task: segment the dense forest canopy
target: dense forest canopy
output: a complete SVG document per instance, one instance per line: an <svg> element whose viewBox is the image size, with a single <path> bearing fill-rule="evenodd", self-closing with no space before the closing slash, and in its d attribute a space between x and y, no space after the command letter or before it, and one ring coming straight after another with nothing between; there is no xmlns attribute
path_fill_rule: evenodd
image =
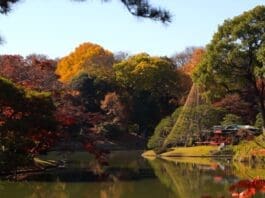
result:
<svg viewBox="0 0 265 198"><path fill-rule="evenodd" d="M206 49L206 53L202 62L199 66L194 74L194 81L204 87L207 92L207 96L213 100L220 98L227 94L238 93L242 95L247 92L253 96L256 104L258 104L264 121L265 121L265 108L264 104L265 96L265 67L264 63L265 29L265 6L257 6L257 7L234 18L226 20L218 29L218 33L215 33L211 42Z"/></svg>
<svg viewBox="0 0 265 198"><path fill-rule="evenodd" d="M117 141L125 137L148 137L160 119L169 114L181 103L181 97L186 97L181 92L188 93L191 80L188 74L176 68L174 63L171 59L164 57L154 57L144 53L115 59L113 53L96 44L86 42L77 47L72 53L58 60L53 60L43 55L34 54L24 57L17 55L0 55L0 75L13 81L13 82L2 79L4 83L0 90L6 90L11 86L13 91L3 91L0 96L2 107L1 126L8 132L1 134L13 142L21 141L21 154L30 158L41 152L45 152L55 145L56 141L64 141L69 138L80 141L88 151L95 154L96 158L104 162L101 158L105 155L96 146L98 142L108 139ZM13 145L2 141L1 143L6 149L4 154L9 156ZM14 137L10 136L11 124L12 122ZM25 132L17 126L25 125ZM25 120L32 120L31 124ZM32 97L37 99L32 102ZM20 104L19 109L15 106ZM34 134L36 130L40 132ZM37 128L34 124L38 124Z"/></svg>

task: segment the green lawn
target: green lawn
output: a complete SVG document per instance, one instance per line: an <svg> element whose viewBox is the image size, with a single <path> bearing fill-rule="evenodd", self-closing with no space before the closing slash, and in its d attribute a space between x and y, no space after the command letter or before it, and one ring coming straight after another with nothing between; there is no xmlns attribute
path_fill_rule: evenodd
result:
<svg viewBox="0 0 265 198"><path fill-rule="evenodd" d="M161 154L162 157L204 157L211 156L216 152L218 151L218 146L196 146L192 147L179 147L171 148L171 151L166 152Z"/></svg>

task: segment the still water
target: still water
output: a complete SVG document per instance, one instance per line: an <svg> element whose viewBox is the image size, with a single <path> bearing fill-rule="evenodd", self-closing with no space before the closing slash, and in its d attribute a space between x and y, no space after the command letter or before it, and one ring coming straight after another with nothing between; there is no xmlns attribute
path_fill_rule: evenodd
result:
<svg viewBox="0 0 265 198"><path fill-rule="evenodd" d="M47 198L130 198L172 198L176 197L185 198L207 198L238 197L248 193L249 197L265 197L265 170L265 166L262 164L251 166L244 164L233 164L226 160L219 162L207 159L196 158L196 159L187 158L175 159L142 159L140 151L117 151L111 153L109 157L109 166L102 167L85 152L65 153L50 153L49 156L43 156L43 158L52 158L61 159L64 163L59 169L49 170L40 174L30 175L22 182L16 182L0 181L0 197L3 198Z"/></svg>

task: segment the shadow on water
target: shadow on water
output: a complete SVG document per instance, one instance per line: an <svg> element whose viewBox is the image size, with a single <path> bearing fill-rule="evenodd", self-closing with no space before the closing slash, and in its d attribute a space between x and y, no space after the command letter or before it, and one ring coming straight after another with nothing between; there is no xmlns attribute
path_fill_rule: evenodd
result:
<svg viewBox="0 0 265 198"><path fill-rule="evenodd" d="M141 151L129 151L124 152L112 152L109 159L109 166L101 167L84 153L70 153L69 156L58 156L54 153L50 154L47 158L55 157L60 160L66 160L66 165L64 168L51 170L38 174L29 175L24 181L18 182L0 181L0 197L25 197L62 198L66 197L117 198L133 198L150 197L154 198L169 197L174 197L172 193L160 183L147 161L140 157Z"/></svg>

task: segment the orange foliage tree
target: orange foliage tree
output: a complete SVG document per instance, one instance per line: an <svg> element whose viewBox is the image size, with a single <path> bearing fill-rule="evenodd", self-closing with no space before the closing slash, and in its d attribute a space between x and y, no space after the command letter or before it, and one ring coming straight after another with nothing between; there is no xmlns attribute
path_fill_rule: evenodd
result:
<svg viewBox="0 0 265 198"><path fill-rule="evenodd" d="M180 86L182 94L182 97L179 98L179 102L180 104L184 104L186 100L186 98L192 86L192 82L191 75L194 70L199 63L200 63L205 52L206 51L202 48L196 48L192 47L194 48L187 48L184 52L177 54L173 57L172 58L177 67L177 72L179 72L180 80Z"/></svg>
<svg viewBox="0 0 265 198"><path fill-rule="evenodd" d="M101 78L105 78L110 75L112 66L114 62L113 54L109 51L104 49L99 45L87 42L82 44L75 49L76 50L60 60L57 66L56 72L60 77L61 82L69 82L75 77L82 73L87 73L92 76L98 76Z"/></svg>
<svg viewBox="0 0 265 198"><path fill-rule="evenodd" d="M206 51L202 48L195 48L193 52L190 59L189 60L189 61L180 67L180 70L189 75L191 75L191 74L197 65L200 63L205 52Z"/></svg>

